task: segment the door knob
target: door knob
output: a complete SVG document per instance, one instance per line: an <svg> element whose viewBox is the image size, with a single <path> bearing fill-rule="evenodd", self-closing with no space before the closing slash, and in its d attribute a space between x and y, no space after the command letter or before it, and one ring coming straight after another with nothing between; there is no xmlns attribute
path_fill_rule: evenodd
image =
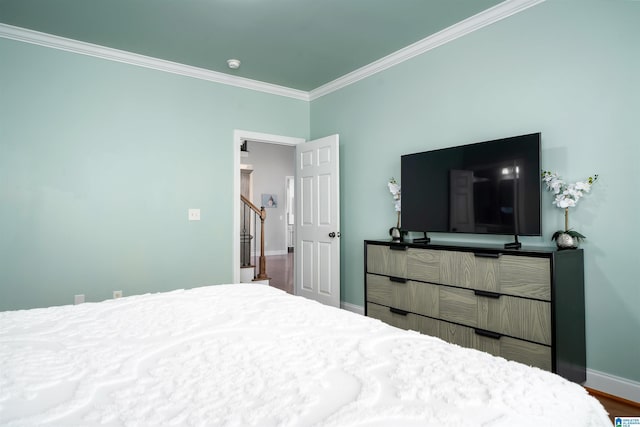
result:
<svg viewBox="0 0 640 427"><path fill-rule="evenodd" d="M336 237L336 233L334 232L330 232L329 235L330 238L334 238Z"/></svg>

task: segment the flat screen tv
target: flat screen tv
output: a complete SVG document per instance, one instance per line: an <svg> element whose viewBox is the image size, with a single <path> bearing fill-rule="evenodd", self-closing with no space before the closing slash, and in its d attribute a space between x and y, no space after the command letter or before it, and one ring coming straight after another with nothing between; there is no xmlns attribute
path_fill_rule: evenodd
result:
<svg viewBox="0 0 640 427"><path fill-rule="evenodd" d="M401 178L402 194L401 227L403 231L490 234L508 235L521 236L541 236L540 132L524 135L405 155L401 156Z"/></svg>

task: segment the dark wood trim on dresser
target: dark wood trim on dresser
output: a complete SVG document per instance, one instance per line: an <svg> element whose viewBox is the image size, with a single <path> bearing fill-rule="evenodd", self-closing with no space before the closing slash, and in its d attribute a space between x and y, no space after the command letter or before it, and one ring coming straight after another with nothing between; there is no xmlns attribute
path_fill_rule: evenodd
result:
<svg viewBox="0 0 640 427"><path fill-rule="evenodd" d="M394 326L437 336L452 343L477 349L557 373L580 384L586 380L586 367L583 250L558 251L554 248L534 248L506 249L501 245L487 245L416 243L367 240L364 244L365 262L365 315L377 318Z"/></svg>
<svg viewBox="0 0 640 427"><path fill-rule="evenodd" d="M554 372L561 372L563 376L578 382L586 381L585 297L584 288L584 263L582 250L564 250L555 252L552 260L556 286L552 286L554 307L552 314L554 318L554 327L555 331L553 344L556 351Z"/></svg>

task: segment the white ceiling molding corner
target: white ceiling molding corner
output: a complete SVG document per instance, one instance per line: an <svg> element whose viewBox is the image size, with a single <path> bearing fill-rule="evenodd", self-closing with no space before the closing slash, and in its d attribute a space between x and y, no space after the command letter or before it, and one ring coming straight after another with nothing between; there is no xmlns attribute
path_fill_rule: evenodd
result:
<svg viewBox="0 0 640 427"><path fill-rule="evenodd" d="M457 23L417 42L321 86L309 92L311 101L345 87L403 62L479 29L492 24L508 17L545 1L546 0L507 0L495 6Z"/></svg>
<svg viewBox="0 0 640 427"><path fill-rule="evenodd" d="M0 37L70 52L157 70L199 79L267 93L301 100L309 101L309 92L298 90L250 79L235 76L164 60L115 49L48 34L0 23Z"/></svg>

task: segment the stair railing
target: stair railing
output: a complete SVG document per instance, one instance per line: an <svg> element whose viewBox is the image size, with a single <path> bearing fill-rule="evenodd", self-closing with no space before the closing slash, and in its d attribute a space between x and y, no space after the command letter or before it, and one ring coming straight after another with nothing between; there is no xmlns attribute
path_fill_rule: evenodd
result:
<svg viewBox="0 0 640 427"><path fill-rule="evenodd" d="M250 231L246 229L248 215L253 216L254 224L260 217L260 244L259 271L256 277L254 273L254 280L267 280L269 279L266 273L266 258L264 254L264 225L266 218L266 212L264 207L258 208L249 200L245 197L241 195L242 207L242 219L243 217L241 235L241 262L242 266L248 266L250 265L244 244L246 243L247 236L250 241L252 238Z"/></svg>

